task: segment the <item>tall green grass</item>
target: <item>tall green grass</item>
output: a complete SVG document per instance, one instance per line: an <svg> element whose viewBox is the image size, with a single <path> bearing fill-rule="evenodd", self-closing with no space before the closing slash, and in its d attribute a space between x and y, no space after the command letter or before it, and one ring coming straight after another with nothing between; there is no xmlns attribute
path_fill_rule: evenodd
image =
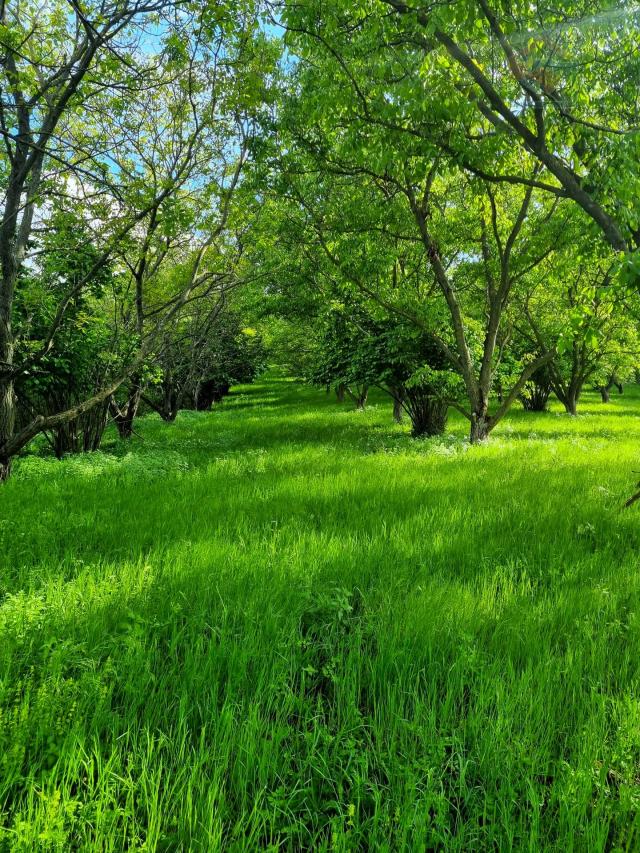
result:
<svg viewBox="0 0 640 853"><path fill-rule="evenodd" d="M486 446L468 447L465 424L454 419L447 437L416 442L391 422L390 405L380 397L365 414L279 377L239 390L215 412L181 414L173 426L146 417L129 446L110 441L103 452L59 461L33 456L18 461L14 478L0 490L0 851L452 850L640 850L640 521L637 510L620 511L640 466L640 393L632 388L606 406L587 395L580 415L512 413Z"/></svg>

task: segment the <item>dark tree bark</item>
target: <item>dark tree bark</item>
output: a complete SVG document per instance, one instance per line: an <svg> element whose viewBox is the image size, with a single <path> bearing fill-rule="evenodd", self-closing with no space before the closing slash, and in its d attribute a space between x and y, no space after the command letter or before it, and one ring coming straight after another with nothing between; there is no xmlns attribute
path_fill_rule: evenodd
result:
<svg viewBox="0 0 640 853"><path fill-rule="evenodd" d="M164 421L171 423L175 421L179 410L181 406L181 396L170 379L166 379L163 385L163 395L162 406L160 414Z"/></svg>
<svg viewBox="0 0 640 853"><path fill-rule="evenodd" d="M572 416L577 416L577 405L579 401L580 391L581 390L571 385L567 388L561 388L555 387L554 390L558 398L563 405L566 413Z"/></svg>
<svg viewBox="0 0 640 853"><path fill-rule="evenodd" d="M162 387L162 398L159 403L143 394L140 400L154 410L165 422L170 423L174 422L182 405L183 395L179 393L171 380L164 377Z"/></svg>
<svg viewBox="0 0 640 853"><path fill-rule="evenodd" d="M210 409L214 403L220 402L229 392L230 388L228 383L222 383L217 380L206 380L198 386L194 399L194 408L198 411L206 411Z"/></svg>
<svg viewBox="0 0 640 853"><path fill-rule="evenodd" d="M525 387L520 397L523 407L526 411L537 412L542 412L547 411L548 403L552 389L549 381L541 378L534 378L529 382L529 387Z"/></svg>
<svg viewBox="0 0 640 853"><path fill-rule="evenodd" d="M368 397L368 386L364 385L365 386L357 386L353 389L346 385L346 393L355 404L357 410L365 410Z"/></svg>
<svg viewBox="0 0 640 853"><path fill-rule="evenodd" d="M5 444L14 434L16 413L15 406L15 394L12 380L0 384L0 448L2 448ZM11 470L11 456L0 453L0 482L5 481L10 476ZM3 352L0 352L0 359L5 358L7 353L6 347Z"/></svg>
<svg viewBox="0 0 640 853"><path fill-rule="evenodd" d="M403 388L397 387L390 387L389 390L393 400L393 418L396 423L401 423L403 419L403 404L405 397L405 392Z"/></svg>
<svg viewBox="0 0 640 853"><path fill-rule="evenodd" d="M470 436L470 443L474 444L486 440L492 427L491 419L486 414L479 414L473 413L471 421Z"/></svg>
<svg viewBox="0 0 640 853"><path fill-rule="evenodd" d="M577 406L585 383L595 368L595 364L588 365L583 356L585 349L583 345L575 344L573 349L570 378L566 380L555 363L551 363L549 367L553 391L558 399L563 405L567 413L573 416L577 415Z"/></svg>
<svg viewBox="0 0 640 853"><path fill-rule="evenodd" d="M448 403L427 394L417 393L409 393L407 397L406 406L412 425L412 436L415 437L440 435L444 433L446 425L448 412Z"/></svg>
<svg viewBox="0 0 640 853"><path fill-rule="evenodd" d="M123 407L118 406L115 400L111 400L111 406L112 416L117 428L120 438L126 440L132 437L134 431L133 426L134 421L137 414L142 395L141 377L138 375L132 377L126 401Z"/></svg>
<svg viewBox="0 0 640 853"><path fill-rule="evenodd" d="M609 378L606 384L599 385L598 388L601 394L601 399L603 403L608 403L610 400L610 392L613 387L615 387L619 394L623 394L623 385L614 373Z"/></svg>
<svg viewBox="0 0 640 853"><path fill-rule="evenodd" d="M59 459L69 453L90 452L98 450L108 422L109 403L105 401L77 418L59 426L53 430L53 438L51 442L55 455Z"/></svg>

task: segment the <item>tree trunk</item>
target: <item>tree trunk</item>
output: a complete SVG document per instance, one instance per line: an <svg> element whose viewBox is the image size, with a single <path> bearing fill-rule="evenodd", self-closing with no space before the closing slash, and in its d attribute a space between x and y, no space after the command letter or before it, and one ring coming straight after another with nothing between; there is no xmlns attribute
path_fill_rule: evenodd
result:
<svg viewBox="0 0 640 853"><path fill-rule="evenodd" d="M11 471L11 459L4 459L0 458L0 483L7 481L9 479Z"/></svg>
<svg viewBox="0 0 640 853"><path fill-rule="evenodd" d="M199 383L194 396L194 406L197 411L208 411L216 403L220 402L229 392L230 387L227 382L220 382L217 380L207 380Z"/></svg>
<svg viewBox="0 0 640 853"><path fill-rule="evenodd" d="M121 439L129 439L133 434L133 423L137 414L142 394L142 389L139 375L132 377L127 399L123 408L120 408L113 400L112 405L113 418L119 433Z"/></svg>
<svg viewBox="0 0 640 853"><path fill-rule="evenodd" d="M437 398L422 395L411 400L409 405L409 409L412 425L412 436L415 437L440 435L444 433L446 425L448 410L448 405Z"/></svg>
<svg viewBox="0 0 640 853"><path fill-rule="evenodd" d="M402 423L403 417L403 403L401 393L400 391L396 391L393 395L393 418L396 423Z"/></svg>
<svg viewBox="0 0 640 853"><path fill-rule="evenodd" d="M131 438L133 434L133 423L134 417L127 407L127 411L115 421L120 439L127 440Z"/></svg>
<svg viewBox="0 0 640 853"><path fill-rule="evenodd" d="M363 411L365 409L368 397L368 388L365 386L361 391L357 392L355 399L356 405L357 410Z"/></svg>
<svg viewBox="0 0 640 853"><path fill-rule="evenodd" d="M108 403L105 402L89 412L82 416L83 424L83 448L85 452L95 451L99 449L103 435L108 423Z"/></svg>
<svg viewBox="0 0 640 853"><path fill-rule="evenodd" d="M610 402L610 392L613 387L615 387L620 395L623 393L623 388L622 384L618 379L616 375L612 374L605 385L598 386L598 390L600 391L603 404Z"/></svg>
<svg viewBox="0 0 640 853"><path fill-rule="evenodd" d="M577 383L573 381L567 386L560 386L554 382L553 389L559 401L563 404L566 413L572 416L577 416L577 405L580 395L581 385L579 388Z"/></svg>
<svg viewBox="0 0 640 853"><path fill-rule="evenodd" d="M15 425L16 412L15 403L15 395L12 381L0 382L0 483L9 478L11 470L11 458L2 454L2 447L9 439L13 437ZM0 354L0 361L6 360L6 349L4 360Z"/></svg>
<svg viewBox="0 0 640 853"><path fill-rule="evenodd" d="M548 402L551 391L551 385L547 382L534 379L525 385L522 393L519 398L523 406L526 411L539 412L547 411Z"/></svg>
<svg viewBox="0 0 640 853"><path fill-rule="evenodd" d="M161 410L158 410L162 418L167 422L173 422L176 420L179 408L179 404L178 400L179 396L178 392L173 382L171 375L164 376L163 387L163 400Z"/></svg>
<svg viewBox="0 0 640 853"><path fill-rule="evenodd" d="M564 399L562 401L565 407L565 411L572 416L577 416L577 405L580 397L581 385L579 382L571 382Z"/></svg>
<svg viewBox="0 0 640 853"><path fill-rule="evenodd" d="M469 440L471 444L475 444L487 440L491 427L490 421L486 414L473 413L471 421L470 434Z"/></svg>
<svg viewBox="0 0 640 853"><path fill-rule="evenodd" d="M16 422L16 399L12 374L5 374L0 379L0 482L9 478L11 467L11 459L2 453L2 449L13 436ZM4 274L0 287L0 370L4 368L10 371L13 366L14 346L11 322L11 301L15 278L10 271L8 275L4 267L12 265L7 261L2 265Z"/></svg>
<svg viewBox="0 0 640 853"><path fill-rule="evenodd" d="M99 449L103 435L107 425L109 403L103 402L87 412L53 429L53 440L51 441L56 457L60 459L69 453L91 452ZM63 408L64 402L57 408Z"/></svg>
<svg viewBox="0 0 640 853"><path fill-rule="evenodd" d="M368 386L364 385L360 387L355 386L355 391L351 389L348 385L344 385L344 390L349 397L355 404L357 410L364 410L366 406L368 395Z"/></svg>
<svg viewBox="0 0 640 853"><path fill-rule="evenodd" d="M342 382L336 386L335 392L336 390L336 395L338 403L343 403L345 399L345 386Z"/></svg>
<svg viewBox="0 0 640 853"><path fill-rule="evenodd" d="M402 423L404 411L403 403L407 396L406 390L403 386L387 385L384 390L386 390L392 398L393 402L393 418L395 423Z"/></svg>

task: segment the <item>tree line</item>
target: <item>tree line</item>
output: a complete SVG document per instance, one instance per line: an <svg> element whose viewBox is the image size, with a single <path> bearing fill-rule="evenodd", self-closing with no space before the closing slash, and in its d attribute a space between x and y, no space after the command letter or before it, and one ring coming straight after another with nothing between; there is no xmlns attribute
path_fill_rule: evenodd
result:
<svg viewBox="0 0 640 853"><path fill-rule="evenodd" d="M6 1L0 15L0 178L3 194L0 236L0 480L9 476L11 460L42 432L58 454L97 448L109 418L124 439L133 434L136 415L152 409L171 422L182 407L209 408L234 382L251 380L269 359L363 407L372 385L388 391L396 420L408 415L415 436L442 432L450 407L468 419L470 442L485 440L514 404L542 411L553 392L572 416L585 386L599 389L603 399L634 377L639 366L640 180L640 59L637 47L640 13L634 5L581 2L544 5L496 0L459 0L433 5L395 0L195 3L176 0L53 0L48 3Z"/></svg>

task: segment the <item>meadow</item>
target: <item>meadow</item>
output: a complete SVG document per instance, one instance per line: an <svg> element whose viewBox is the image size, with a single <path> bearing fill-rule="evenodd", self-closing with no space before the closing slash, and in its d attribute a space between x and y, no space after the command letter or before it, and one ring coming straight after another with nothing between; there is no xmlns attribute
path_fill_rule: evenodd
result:
<svg viewBox="0 0 640 853"><path fill-rule="evenodd" d="M464 421L452 415L447 436L412 441L408 426L392 424L390 403L380 395L363 414L321 392L275 375L241 388L210 413L182 412L171 426L152 414L140 420L130 444L108 437L103 451L57 461L41 453L22 457L0 495L0 851L329 851L640 850L640 504L622 511L640 469L640 389L631 387L607 404L587 393L578 418L567 417L556 403L545 415L513 410L485 446L468 446Z"/></svg>

